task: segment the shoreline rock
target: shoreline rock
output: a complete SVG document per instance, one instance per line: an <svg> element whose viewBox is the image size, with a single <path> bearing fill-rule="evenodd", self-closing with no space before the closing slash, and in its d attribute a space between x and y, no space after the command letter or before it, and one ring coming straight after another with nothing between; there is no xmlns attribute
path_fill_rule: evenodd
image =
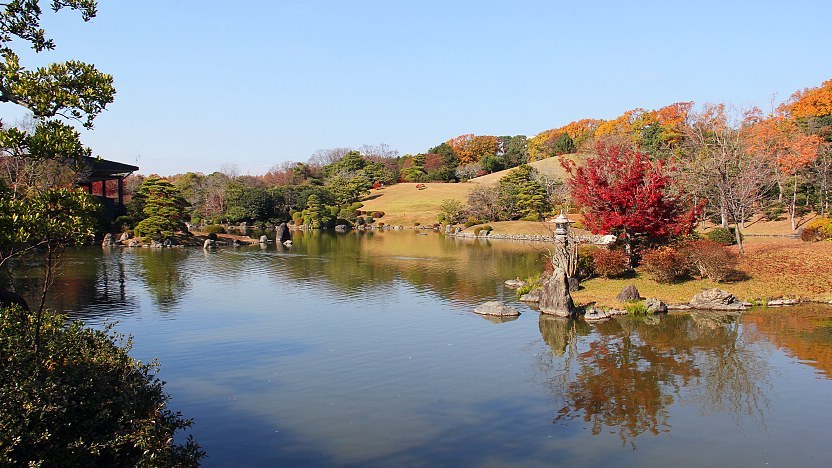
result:
<svg viewBox="0 0 832 468"><path fill-rule="evenodd" d="M510 317L519 316L521 313L514 308L506 305L498 301L491 301L478 305L474 310L475 314L500 317Z"/></svg>

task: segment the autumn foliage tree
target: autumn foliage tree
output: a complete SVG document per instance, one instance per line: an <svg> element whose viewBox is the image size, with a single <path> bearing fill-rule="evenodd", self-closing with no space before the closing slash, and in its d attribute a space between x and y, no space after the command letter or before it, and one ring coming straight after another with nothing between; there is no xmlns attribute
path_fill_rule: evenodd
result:
<svg viewBox="0 0 832 468"><path fill-rule="evenodd" d="M693 210L685 210L685 204L670 192L671 184L670 170L661 161L654 163L644 154L626 145L598 144L594 156L588 159L583 167L565 158L562 163L568 174L568 182L573 201L583 210L585 226L595 234L616 234L623 238L626 251L632 264L634 243L643 239L663 240L673 235L683 234L693 229Z"/></svg>

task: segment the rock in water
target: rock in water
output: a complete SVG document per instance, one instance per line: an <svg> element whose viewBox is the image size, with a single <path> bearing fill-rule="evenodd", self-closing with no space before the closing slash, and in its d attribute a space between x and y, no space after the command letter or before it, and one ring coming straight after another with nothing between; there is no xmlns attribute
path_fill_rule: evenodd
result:
<svg viewBox="0 0 832 468"><path fill-rule="evenodd" d="M612 315L607 311L593 307L586 310L586 312L584 316L584 320L588 322L597 322L610 319Z"/></svg>
<svg viewBox="0 0 832 468"><path fill-rule="evenodd" d="M539 302L542 295L542 289L536 288L523 295L518 299L522 302L530 302L535 303Z"/></svg>
<svg viewBox="0 0 832 468"><path fill-rule="evenodd" d="M111 233L106 233L103 239L102 244L103 247L106 247L115 245L115 242L113 237Z"/></svg>
<svg viewBox="0 0 832 468"><path fill-rule="evenodd" d="M621 301L619 302L637 301L641 299L640 294L638 290L635 285L628 285L616 296L616 300Z"/></svg>
<svg viewBox="0 0 832 468"><path fill-rule="evenodd" d="M505 286L513 289L517 289L527 285L528 283L518 278L514 279L513 279L505 281Z"/></svg>
<svg viewBox="0 0 832 468"><path fill-rule="evenodd" d="M211 239L207 239L204 241L203 248L205 250L211 250L216 248L216 241Z"/></svg>
<svg viewBox="0 0 832 468"><path fill-rule="evenodd" d="M543 285L539 306L542 313L550 314L562 317L572 317L576 314L573 301L570 294L568 280L564 270L558 267L551 277L546 280Z"/></svg>
<svg viewBox="0 0 832 468"><path fill-rule="evenodd" d="M276 232L276 243L281 243L285 244L285 242L291 240L291 234L289 229L286 223L281 223L275 228Z"/></svg>
<svg viewBox="0 0 832 468"><path fill-rule="evenodd" d="M498 316L517 316L521 314L517 310L498 301L490 301L476 307L474 312L481 315Z"/></svg>
<svg viewBox="0 0 832 468"><path fill-rule="evenodd" d="M263 244L268 243L268 239L266 235L261 235L259 239L259 243Z"/></svg>
<svg viewBox="0 0 832 468"><path fill-rule="evenodd" d="M667 313L668 309L667 305L661 301L655 298L646 298L645 301L645 305L647 309L647 314Z"/></svg>
<svg viewBox="0 0 832 468"><path fill-rule="evenodd" d="M715 310L745 310L745 306L741 301L731 294L716 288L715 288L695 294L690 302L691 307L696 309Z"/></svg>

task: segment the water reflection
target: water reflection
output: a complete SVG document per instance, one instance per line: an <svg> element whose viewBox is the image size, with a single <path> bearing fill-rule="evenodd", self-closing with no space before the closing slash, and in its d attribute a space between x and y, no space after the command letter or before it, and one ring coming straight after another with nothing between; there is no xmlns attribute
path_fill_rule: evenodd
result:
<svg viewBox="0 0 832 468"><path fill-rule="evenodd" d="M702 410L727 413L738 420L746 416L762 423L768 402L766 391L769 385L769 367L742 331L738 315L705 313L701 315L673 315L647 320L630 317L622 317L594 325L591 331L585 323L541 316L539 324L541 334L552 353L540 353L537 366L556 399L558 408L553 422L565 424L576 419L585 423L594 436L606 431L617 434L623 444L628 444L635 448L637 438L646 433L654 435L669 431L672 425L670 407L684 399L697 402Z"/></svg>

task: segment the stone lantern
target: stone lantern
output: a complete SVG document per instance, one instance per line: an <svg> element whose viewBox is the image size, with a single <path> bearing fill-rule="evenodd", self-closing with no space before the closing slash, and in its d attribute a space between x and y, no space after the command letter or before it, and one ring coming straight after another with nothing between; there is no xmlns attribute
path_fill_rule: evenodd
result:
<svg viewBox="0 0 832 468"><path fill-rule="evenodd" d="M567 240L568 236L569 226L574 221L571 221L561 212L559 216L554 220L555 226L555 230L554 232L556 240L563 242Z"/></svg>

